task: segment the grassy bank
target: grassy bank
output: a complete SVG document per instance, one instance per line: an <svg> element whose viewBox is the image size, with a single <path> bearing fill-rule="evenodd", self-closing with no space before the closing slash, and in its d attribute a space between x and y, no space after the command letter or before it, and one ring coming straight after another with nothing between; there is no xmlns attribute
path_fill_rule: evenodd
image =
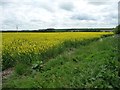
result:
<svg viewBox="0 0 120 90"><path fill-rule="evenodd" d="M12 88L66 88L70 87L75 88L81 87L80 88L119 88L120 86L120 74L119 76L120 70L120 64L118 50L118 37L105 37L107 38L102 38L99 40L95 41L91 41L91 43L87 41L83 43L78 43L77 47L76 44L72 45L73 44L66 44L70 48L66 48L64 52L60 54L49 60L40 66L38 64L42 62L39 62L32 67L30 68L26 68L27 66L23 64L21 64L17 65L13 74L5 80L4 78L3 83L3 87ZM69 46L71 45L75 47L73 47Z"/></svg>

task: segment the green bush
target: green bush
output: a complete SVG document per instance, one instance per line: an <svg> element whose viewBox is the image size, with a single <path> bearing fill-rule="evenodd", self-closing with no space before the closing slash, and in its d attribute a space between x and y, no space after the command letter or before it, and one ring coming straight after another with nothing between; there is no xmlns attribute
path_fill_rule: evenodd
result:
<svg viewBox="0 0 120 90"><path fill-rule="evenodd" d="M116 34L120 34L120 25L118 25L118 27L117 25L115 29L114 30L115 35Z"/></svg>
<svg viewBox="0 0 120 90"><path fill-rule="evenodd" d="M17 63L15 67L15 73L19 75L25 75L30 73L30 70L28 65L21 63Z"/></svg>

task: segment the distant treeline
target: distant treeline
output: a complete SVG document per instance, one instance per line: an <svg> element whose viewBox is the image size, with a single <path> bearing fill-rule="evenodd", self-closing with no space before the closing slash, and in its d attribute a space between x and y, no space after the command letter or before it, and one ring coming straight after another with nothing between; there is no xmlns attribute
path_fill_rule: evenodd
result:
<svg viewBox="0 0 120 90"><path fill-rule="evenodd" d="M9 30L3 31L1 32L109 32L113 31L114 28L82 28L78 29L80 28L76 29L72 28L74 29L61 29L47 28L49 29L45 29L31 30L18 30L20 31L15 30L11 30L7 31Z"/></svg>

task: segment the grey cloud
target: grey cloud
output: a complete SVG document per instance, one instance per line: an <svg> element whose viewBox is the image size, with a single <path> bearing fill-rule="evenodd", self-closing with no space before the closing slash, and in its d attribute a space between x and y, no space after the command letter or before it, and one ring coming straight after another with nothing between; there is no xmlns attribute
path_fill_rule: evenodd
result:
<svg viewBox="0 0 120 90"><path fill-rule="evenodd" d="M105 5L110 5L114 3L118 3L119 0L98 0L100 1L92 0L86 0L88 4L91 4L96 6Z"/></svg>
<svg viewBox="0 0 120 90"><path fill-rule="evenodd" d="M33 22L41 22L41 20L37 20L34 19L29 21Z"/></svg>
<svg viewBox="0 0 120 90"><path fill-rule="evenodd" d="M21 28L25 25L29 24L26 22L28 21L25 21L17 17L16 16L15 14L11 12L12 13L7 14L9 15L4 14L4 18L5 17L3 21L2 22L2 26L3 24L2 28L5 29L16 29L16 25L17 25Z"/></svg>
<svg viewBox="0 0 120 90"><path fill-rule="evenodd" d="M22 25L26 23L19 20L15 19L17 20L11 20L13 19L9 20L11 19L7 20L4 20L3 23L4 27L3 28L11 27L15 28L17 24L18 25Z"/></svg>
<svg viewBox="0 0 120 90"><path fill-rule="evenodd" d="M111 15L102 16L104 17L104 21L114 23L118 22L118 16L115 14L109 14Z"/></svg>
<svg viewBox="0 0 120 90"><path fill-rule="evenodd" d="M98 5L104 5L109 3L106 2L87 2L90 4L98 6L96 5L100 6Z"/></svg>
<svg viewBox="0 0 120 90"><path fill-rule="evenodd" d="M54 12L54 8L53 10L52 6L44 4L43 4L40 6L48 11L53 12Z"/></svg>
<svg viewBox="0 0 120 90"><path fill-rule="evenodd" d="M111 14L111 18L116 19L118 18L118 15L113 14L112 16Z"/></svg>
<svg viewBox="0 0 120 90"><path fill-rule="evenodd" d="M6 3L2 1L0 1L0 5L2 6L8 4L10 3Z"/></svg>
<svg viewBox="0 0 120 90"><path fill-rule="evenodd" d="M32 19L31 21L30 19L30 22L37 23L47 23L44 21L36 19Z"/></svg>
<svg viewBox="0 0 120 90"><path fill-rule="evenodd" d="M24 29L31 29L36 26L30 23L31 22L27 23L29 22L25 22L15 19L17 20L11 20L13 19L9 20L4 20L3 23L2 29L10 30L8 29L16 30L16 27L17 25L19 30Z"/></svg>
<svg viewBox="0 0 120 90"><path fill-rule="evenodd" d="M65 2L60 4L60 8L65 9L63 10L71 11L75 8L74 7L73 3L69 2Z"/></svg>
<svg viewBox="0 0 120 90"><path fill-rule="evenodd" d="M97 19L92 16L85 14L76 14L78 15L73 15L71 18L71 19L76 20L95 20Z"/></svg>
<svg viewBox="0 0 120 90"><path fill-rule="evenodd" d="M29 0L29 2L27 1L22 1L22 2L19 0L18 1L16 0L16 2L11 1L11 2L8 0L4 0L6 1L0 1L0 6L3 6L8 8L9 7L17 7L22 6L20 7L25 6L26 6L26 8L29 6L33 8L34 9L38 8L42 8L50 12L54 12L54 10L52 6L53 6L52 3L40 1L33 1Z"/></svg>
<svg viewBox="0 0 120 90"><path fill-rule="evenodd" d="M24 3L20 1L21 2L17 2L10 0L0 0L0 5L3 6L7 6L17 4ZM16 0L16 1L17 1L18 0Z"/></svg>
<svg viewBox="0 0 120 90"><path fill-rule="evenodd" d="M50 12L54 12L55 6L52 2L36 2L32 1L34 2L28 3L28 4L35 8L42 8Z"/></svg>
<svg viewBox="0 0 120 90"><path fill-rule="evenodd" d="M10 4L12 4L12 2L7 1L9 2L7 2L0 0L0 6L6 6Z"/></svg>

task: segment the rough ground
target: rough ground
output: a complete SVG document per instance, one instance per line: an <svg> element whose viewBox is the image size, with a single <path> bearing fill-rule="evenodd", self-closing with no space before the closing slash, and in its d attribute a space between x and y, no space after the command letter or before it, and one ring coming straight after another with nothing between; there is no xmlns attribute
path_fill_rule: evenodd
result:
<svg viewBox="0 0 120 90"><path fill-rule="evenodd" d="M4 78L4 79L8 77L8 75L9 77L12 72L13 72L13 68L10 68L5 70L1 73L0 71L0 76L2 73L2 78Z"/></svg>

